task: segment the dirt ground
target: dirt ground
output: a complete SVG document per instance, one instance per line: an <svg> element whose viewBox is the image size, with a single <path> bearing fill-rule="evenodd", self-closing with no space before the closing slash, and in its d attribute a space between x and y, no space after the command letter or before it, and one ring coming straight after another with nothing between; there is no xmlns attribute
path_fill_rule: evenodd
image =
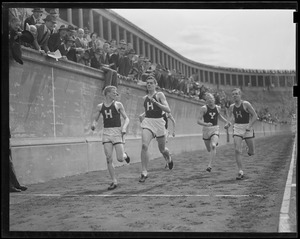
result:
<svg viewBox="0 0 300 239"><path fill-rule="evenodd" d="M237 169L234 157L233 144L217 147L217 159L213 166L211 174L205 171L208 163L207 152L203 151L187 152L173 156L174 164L174 170L165 169L165 160L161 158L150 161L149 166L148 178L145 183L139 183L140 169L140 163L131 164L116 168L119 181L119 187L112 191L106 190L110 183L110 178L107 171L98 171L54 180L44 183L28 185L28 190L23 193L10 193L10 215L9 227L11 231L70 231L97 232L101 231L126 232L270 232L278 232L279 215L292 151L293 141L293 135L279 135L256 139L256 155L251 157L243 155L245 179L241 181L236 180Z"/></svg>

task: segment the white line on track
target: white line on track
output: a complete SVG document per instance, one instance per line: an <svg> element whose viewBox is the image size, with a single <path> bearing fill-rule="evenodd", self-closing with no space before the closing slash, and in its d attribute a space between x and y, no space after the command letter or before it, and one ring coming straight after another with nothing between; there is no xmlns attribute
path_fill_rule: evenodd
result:
<svg viewBox="0 0 300 239"><path fill-rule="evenodd" d="M280 212L279 222L279 226L278 231L281 232L291 232L291 228L289 220L289 212L291 193L292 181L294 164L295 158L295 152L296 148L297 134L295 136L291 159L290 166L286 183L283 199Z"/></svg>
<svg viewBox="0 0 300 239"><path fill-rule="evenodd" d="M20 195L25 196L25 195L29 196L46 197L231 197L235 198L244 197L264 197L264 195L202 195L198 194L194 195L172 195L152 194L85 194L59 194L13 194L16 195Z"/></svg>

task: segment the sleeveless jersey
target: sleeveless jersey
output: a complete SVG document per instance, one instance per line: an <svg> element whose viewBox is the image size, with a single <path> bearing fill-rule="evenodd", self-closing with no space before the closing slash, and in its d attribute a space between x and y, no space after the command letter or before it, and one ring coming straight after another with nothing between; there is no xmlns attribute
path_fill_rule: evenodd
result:
<svg viewBox="0 0 300 239"><path fill-rule="evenodd" d="M101 109L100 112L102 115L103 116L104 128L116 127L120 127L121 126L121 122L120 113L116 108L115 106L115 102L114 102L108 107L107 108L103 102L103 104Z"/></svg>
<svg viewBox="0 0 300 239"><path fill-rule="evenodd" d="M162 116L162 112L163 112L161 108L160 108L147 97L146 98L144 102L145 114L146 119L147 118L161 118ZM155 95L152 97L157 101L158 101L156 97L156 92Z"/></svg>
<svg viewBox="0 0 300 239"><path fill-rule="evenodd" d="M218 124L218 116L219 114L216 106L212 109L206 105L207 111L203 116L204 122L207 123L212 123L213 125L214 126Z"/></svg>
<svg viewBox="0 0 300 239"><path fill-rule="evenodd" d="M241 107L236 107L234 104L233 110L233 114L235 119L235 123L241 124L245 124L249 123L250 115L244 108L243 105L243 101L240 106Z"/></svg>

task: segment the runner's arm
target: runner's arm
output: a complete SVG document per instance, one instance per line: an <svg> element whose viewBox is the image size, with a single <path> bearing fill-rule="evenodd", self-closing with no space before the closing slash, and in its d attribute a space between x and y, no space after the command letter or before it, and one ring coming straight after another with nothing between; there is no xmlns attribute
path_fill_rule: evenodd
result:
<svg viewBox="0 0 300 239"><path fill-rule="evenodd" d="M229 118L228 122L225 126L224 128L226 129L230 127L230 126L234 124L235 120L234 121L233 110L233 105L234 104L230 105L228 115L229 113Z"/></svg>
<svg viewBox="0 0 300 239"><path fill-rule="evenodd" d="M250 113L251 114L251 118L249 124L249 128L253 126L253 125L257 120L258 116L257 118L257 114L251 104L247 101L245 102L244 103L245 107L246 105L246 111Z"/></svg>
<svg viewBox="0 0 300 239"><path fill-rule="evenodd" d="M167 113L170 113L171 111L165 96L162 92L158 92L160 93L157 93L157 97L159 101L159 102L154 99L153 97L151 98L149 97L150 100L160 108Z"/></svg>
<svg viewBox="0 0 300 239"><path fill-rule="evenodd" d="M220 106L216 106L219 114L219 119L223 121L226 125L231 124L221 113L221 107Z"/></svg>
<svg viewBox="0 0 300 239"><path fill-rule="evenodd" d="M120 102L118 102L118 106L120 114L121 114L125 121L124 122L122 128L122 133L124 133L125 134L130 121L126 113L122 103Z"/></svg>
<svg viewBox="0 0 300 239"><path fill-rule="evenodd" d="M144 120L145 116L145 112L144 112L140 115L139 116L140 123Z"/></svg>
<svg viewBox="0 0 300 239"><path fill-rule="evenodd" d="M173 131L172 136L175 137L175 134L176 122L174 118L170 112L168 115L167 113L167 117L171 120L173 127Z"/></svg>
<svg viewBox="0 0 300 239"><path fill-rule="evenodd" d="M98 104L97 107L97 111L95 115L95 117L91 126L91 130L95 130L96 125L98 120L99 120L101 112L100 114L100 112L102 107L102 103L100 104Z"/></svg>

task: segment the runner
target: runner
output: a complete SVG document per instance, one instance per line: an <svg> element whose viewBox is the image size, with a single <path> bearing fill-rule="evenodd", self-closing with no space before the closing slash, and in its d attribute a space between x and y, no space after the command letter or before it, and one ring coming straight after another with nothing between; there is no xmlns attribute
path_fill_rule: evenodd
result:
<svg viewBox="0 0 300 239"><path fill-rule="evenodd" d="M161 92L156 92L157 81L153 76L149 76L146 81L147 91L148 89L148 94L143 97L144 101L145 112L138 117L142 120L141 124L142 130L142 141L141 158L142 170L141 177L139 182L144 182L148 176L147 174L147 170L149 159L148 147L152 139L156 138L158 143L158 147L160 151L168 163L168 166L170 170L173 168L173 162L171 158L169 150L165 146L166 141L165 140L166 135L165 122L163 119L163 111L170 113L170 109L167 101L165 95ZM145 113L145 117L143 120L141 116Z"/></svg>
<svg viewBox="0 0 300 239"><path fill-rule="evenodd" d="M95 131L96 123L99 119L101 113L102 114L104 127L103 130L102 141L107 161L108 170L110 175L113 182L111 184L108 188L108 190L114 190L118 185L117 179L115 173L113 162L113 148L115 148L117 159L119 162L123 162L125 160L128 164L130 161L130 157L124 151L123 143L125 145L124 137L127 127L129 123L129 119L121 102L115 101L117 95L118 97L117 88L114 86L106 86L104 89L105 101L97 106L97 114L92 124L91 129ZM124 119L124 123L121 127L121 114Z"/></svg>
<svg viewBox="0 0 300 239"><path fill-rule="evenodd" d="M206 93L205 96L206 101L206 105L202 106L200 109L200 113L199 117L197 121L198 124L203 126L202 133L203 131L203 138L206 148L210 155L209 158L209 162L208 166L206 170L207 172L211 172L212 168L212 163L215 159L216 155L216 146L218 145L219 131L218 118L219 118L224 122L227 124L229 123L225 118L225 117L220 114L220 106L216 105L215 102L215 97L210 93Z"/></svg>
<svg viewBox="0 0 300 239"><path fill-rule="evenodd" d="M257 119L257 115L254 109L251 104L247 101L241 100L241 91L238 87L232 90L232 95L234 103L230 105L229 110L229 115L230 121L234 123L233 126L233 133L235 152L235 157L238 169L238 175L235 179L240 180L244 178L244 174L243 169L241 158L242 148L242 140L246 140L245 141L248 147L248 155L251 156L255 154L254 139L255 135L254 130L252 127L254 123L255 123ZM226 124L225 128L230 127L230 124Z"/></svg>

